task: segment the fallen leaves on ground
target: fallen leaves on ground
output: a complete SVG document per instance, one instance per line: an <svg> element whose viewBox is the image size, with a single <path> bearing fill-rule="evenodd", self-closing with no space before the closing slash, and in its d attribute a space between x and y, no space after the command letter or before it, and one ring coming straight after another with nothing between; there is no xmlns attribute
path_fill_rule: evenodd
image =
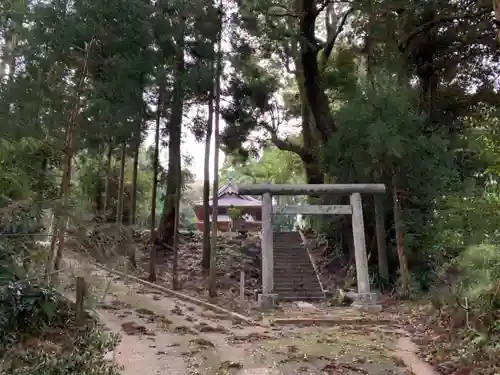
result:
<svg viewBox="0 0 500 375"><path fill-rule="evenodd" d="M248 306L240 306L240 271L243 270L245 274L245 297L247 301L254 301L255 291L260 288L260 240L258 236L250 234L245 238L237 238L222 234L218 238L217 281L218 296L211 301L233 311L248 312ZM179 285L182 292L202 299L206 298L207 277L203 275L201 268L202 252L202 235L198 233L181 235L178 254L178 275ZM134 234L135 246L137 250L138 268L134 275L144 278L148 275L150 239L148 230ZM172 253L167 251L159 250L158 257L158 277L157 284L170 288L172 275L171 276Z"/></svg>
<svg viewBox="0 0 500 375"><path fill-rule="evenodd" d="M141 335L154 336L155 334L144 326L137 323L133 321L129 321L122 323L122 330L128 335Z"/></svg>
<svg viewBox="0 0 500 375"><path fill-rule="evenodd" d="M480 339L483 335L472 329L453 327L450 311L442 311L438 314L428 305L418 305L408 310L405 314L401 314L405 327L413 335L413 340L419 347L420 351L419 355L443 375L498 375L500 371L500 341L498 337L492 336L484 341Z"/></svg>

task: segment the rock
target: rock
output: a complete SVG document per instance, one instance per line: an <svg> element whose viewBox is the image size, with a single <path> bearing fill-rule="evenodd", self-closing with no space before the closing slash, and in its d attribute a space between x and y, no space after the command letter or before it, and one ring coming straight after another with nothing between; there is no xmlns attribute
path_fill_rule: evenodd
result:
<svg viewBox="0 0 500 375"><path fill-rule="evenodd" d="M310 312L314 312L318 310L313 304L306 302L300 301L296 301L298 302L294 302L294 303L297 307L303 311Z"/></svg>
<svg viewBox="0 0 500 375"><path fill-rule="evenodd" d="M115 363L115 352L113 351L109 351L111 352L106 353L104 357L104 360L108 362Z"/></svg>

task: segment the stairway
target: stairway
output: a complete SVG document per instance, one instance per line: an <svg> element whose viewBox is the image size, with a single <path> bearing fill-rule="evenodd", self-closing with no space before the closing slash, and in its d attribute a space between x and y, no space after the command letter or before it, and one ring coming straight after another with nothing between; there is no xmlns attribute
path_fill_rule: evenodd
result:
<svg viewBox="0 0 500 375"><path fill-rule="evenodd" d="M303 245L301 235L297 232L278 232L273 234L274 266L274 293L278 294L279 300L317 300L325 297L313 266L306 249Z"/></svg>

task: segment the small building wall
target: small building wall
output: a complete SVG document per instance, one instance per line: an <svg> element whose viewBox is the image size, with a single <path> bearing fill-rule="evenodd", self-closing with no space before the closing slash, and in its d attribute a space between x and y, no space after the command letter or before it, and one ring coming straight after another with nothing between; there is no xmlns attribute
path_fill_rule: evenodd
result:
<svg viewBox="0 0 500 375"><path fill-rule="evenodd" d="M255 222L250 221L245 223L245 227L248 231L253 232L257 232L261 230L262 211L261 207L251 207L246 206L243 207L233 206L241 210L243 214L248 214L252 216L255 220ZM195 206L194 210L197 221L196 226L197 230L203 231L203 216L204 210L203 206ZM219 231L225 232L229 232L230 225L229 222L219 222L218 227ZM218 215L227 215L228 211L228 207L223 206L218 208ZM212 213L211 206L210 208L210 216Z"/></svg>

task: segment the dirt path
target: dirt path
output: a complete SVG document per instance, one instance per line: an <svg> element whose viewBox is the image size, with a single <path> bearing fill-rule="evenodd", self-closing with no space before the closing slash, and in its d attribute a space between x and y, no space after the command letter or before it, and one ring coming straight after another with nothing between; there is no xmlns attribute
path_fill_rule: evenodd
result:
<svg viewBox="0 0 500 375"><path fill-rule="evenodd" d="M188 373L185 362L182 357L172 350L174 343L169 335L160 333L156 334L154 338L149 336L145 338L140 336L134 336L123 334L122 325L124 323L123 319L111 313L101 310L99 313L100 322L113 331L122 335L122 339L118 347L113 355L114 360L123 367L123 375L151 375L162 374L183 375ZM158 353L162 352L168 355L168 361Z"/></svg>
<svg viewBox="0 0 500 375"><path fill-rule="evenodd" d="M164 296L139 284L128 283L74 259L70 259L66 262L71 271L66 284L69 289L73 275L83 275L91 287L96 309L103 323L113 331L122 334L122 340L115 353L115 361L124 367L124 375L182 374L197 375L275 375L286 374L405 375L409 373L400 361L395 360L394 354L397 338L394 333L384 327L373 325L362 326L348 325L329 327L307 327L285 326L267 328L239 324L202 307Z"/></svg>

